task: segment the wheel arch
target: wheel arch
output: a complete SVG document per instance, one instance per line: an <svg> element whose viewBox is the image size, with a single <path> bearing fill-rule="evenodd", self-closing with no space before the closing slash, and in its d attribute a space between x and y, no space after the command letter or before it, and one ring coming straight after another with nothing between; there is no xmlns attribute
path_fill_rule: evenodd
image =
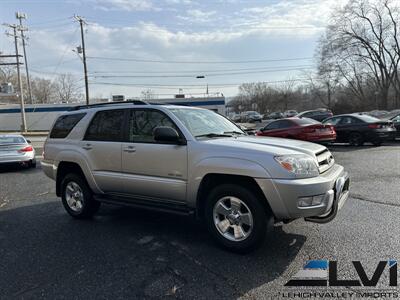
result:
<svg viewBox="0 0 400 300"><path fill-rule="evenodd" d="M61 183L65 176L70 173L74 173L80 175L84 179L87 181L84 173L82 169L79 164L75 162L65 161L61 161L58 165L57 169L56 182L56 194L59 198L61 195Z"/></svg>
<svg viewBox="0 0 400 300"><path fill-rule="evenodd" d="M201 182L197 193L196 204L196 214L197 218L202 219L204 216L204 211L206 202L205 199L208 191L219 185L228 183L240 185L248 188L252 191L256 193L258 197L261 201L259 202L263 205L265 212L274 215L270 205L268 201L257 182L253 178L249 176L215 173L209 173L204 176Z"/></svg>

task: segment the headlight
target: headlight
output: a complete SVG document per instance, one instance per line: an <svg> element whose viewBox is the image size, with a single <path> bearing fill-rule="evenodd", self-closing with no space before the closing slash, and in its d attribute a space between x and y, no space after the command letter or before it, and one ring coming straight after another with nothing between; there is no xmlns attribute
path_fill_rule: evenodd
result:
<svg viewBox="0 0 400 300"><path fill-rule="evenodd" d="M292 155L276 156L275 159L285 170L296 175L296 177L302 178L311 177L315 177L319 175L318 167L314 158L307 155L300 154L298 155Z"/></svg>

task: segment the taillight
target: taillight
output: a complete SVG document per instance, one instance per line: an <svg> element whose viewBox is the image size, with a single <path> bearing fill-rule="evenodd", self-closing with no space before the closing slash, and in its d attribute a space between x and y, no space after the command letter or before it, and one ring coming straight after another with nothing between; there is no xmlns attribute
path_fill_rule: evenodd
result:
<svg viewBox="0 0 400 300"><path fill-rule="evenodd" d="M33 151L33 147L32 146L28 146L22 149L18 150L18 152L24 153L25 152L32 152Z"/></svg>
<svg viewBox="0 0 400 300"><path fill-rule="evenodd" d="M381 125L379 124L369 124L368 127L372 129L377 129L381 128Z"/></svg>

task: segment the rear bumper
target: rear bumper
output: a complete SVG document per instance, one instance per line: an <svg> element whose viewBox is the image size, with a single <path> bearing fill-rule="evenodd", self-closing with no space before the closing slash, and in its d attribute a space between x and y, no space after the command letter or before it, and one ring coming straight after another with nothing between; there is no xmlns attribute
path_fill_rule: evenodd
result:
<svg viewBox="0 0 400 300"><path fill-rule="evenodd" d="M390 129L392 130L375 130L373 131L367 136L369 140L379 140L384 141L391 140L396 137L396 135L397 131L394 129Z"/></svg>
<svg viewBox="0 0 400 300"><path fill-rule="evenodd" d="M341 208L347 199L349 194L349 188L350 182L348 174L342 166L336 164L329 170L317 177L312 178L291 180L287 179L256 179L264 194L276 218L281 220L303 218L313 218L317 217L322 218L319 223L323 223L323 219L329 216L328 222L336 216L337 211ZM303 207L299 207L299 200L306 197L317 197L322 198L322 202L318 205ZM337 206L334 216L329 214Z"/></svg>
<svg viewBox="0 0 400 300"><path fill-rule="evenodd" d="M27 162L32 161L35 159L35 155L34 150L33 152L29 152L22 154L18 155L6 156L0 156L0 165L3 164L23 163Z"/></svg>

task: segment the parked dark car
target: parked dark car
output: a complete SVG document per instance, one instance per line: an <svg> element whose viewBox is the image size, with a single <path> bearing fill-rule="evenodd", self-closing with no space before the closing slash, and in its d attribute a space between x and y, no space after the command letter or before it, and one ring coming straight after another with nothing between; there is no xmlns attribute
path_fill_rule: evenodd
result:
<svg viewBox="0 0 400 300"><path fill-rule="evenodd" d="M267 115L267 119L279 119L283 118L283 114L280 112L273 112Z"/></svg>
<svg viewBox="0 0 400 300"><path fill-rule="evenodd" d="M256 133L257 136L267 136L287 138L297 139L302 140L314 142L333 142L336 138L336 134L333 126L329 125L325 125L319 122L312 119L306 118L301 118L294 117L290 118L282 119L273 121Z"/></svg>
<svg viewBox="0 0 400 300"><path fill-rule="evenodd" d="M336 141L341 142L347 142L355 146L361 146L366 142L370 142L376 146L380 146L382 142L393 139L396 133L396 130L392 122L379 119L368 115L360 114L345 114L332 117L323 121L324 124L335 126L337 137Z"/></svg>
<svg viewBox="0 0 400 300"><path fill-rule="evenodd" d="M305 111L298 114L297 117L304 117L313 119L318 121L321 122L326 119L332 117L333 115L332 111L331 111L327 109L318 109L320 110L315 110Z"/></svg>

